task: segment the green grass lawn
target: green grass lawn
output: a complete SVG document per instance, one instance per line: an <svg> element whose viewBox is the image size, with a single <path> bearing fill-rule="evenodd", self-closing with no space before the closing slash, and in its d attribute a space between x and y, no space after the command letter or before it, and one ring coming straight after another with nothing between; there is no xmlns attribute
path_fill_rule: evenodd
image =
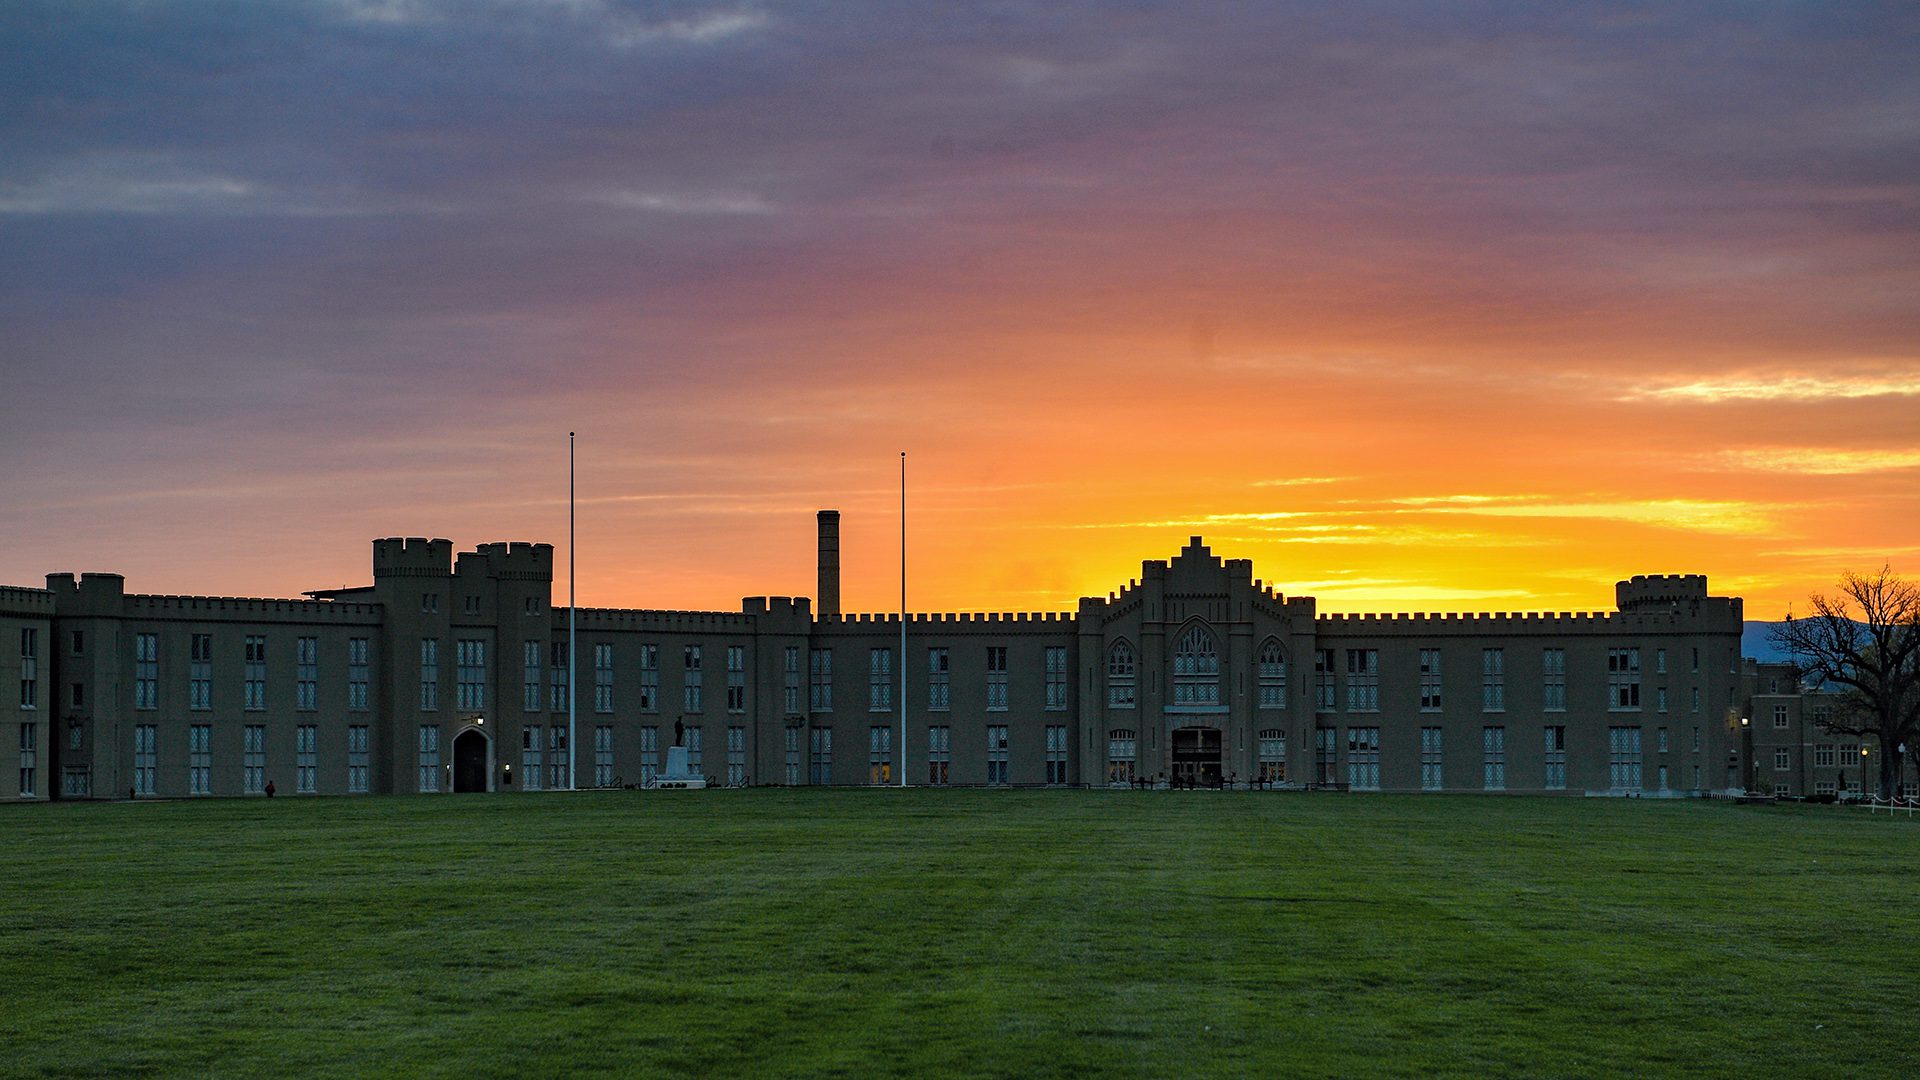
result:
<svg viewBox="0 0 1920 1080"><path fill-rule="evenodd" d="M1719 802L1199 793L758 790L23 806L0 808L0 1074L510 1075L648 1071L666 1074L1566 1075L1913 1076L1920 1070L1920 824L1831 807L1741 807Z"/></svg>

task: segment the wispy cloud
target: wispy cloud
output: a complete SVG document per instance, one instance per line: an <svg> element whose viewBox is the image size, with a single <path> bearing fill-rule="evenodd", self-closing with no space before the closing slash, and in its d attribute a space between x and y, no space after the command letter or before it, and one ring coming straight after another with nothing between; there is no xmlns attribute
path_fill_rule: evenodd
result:
<svg viewBox="0 0 1920 1080"><path fill-rule="evenodd" d="M1744 375L1702 378L1623 392L1619 400L1682 403L1712 403L1750 401L1777 402L1806 402L1920 395L1920 370L1854 374L1810 374Z"/></svg>
<svg viewBox="0 0 1920 1080"><path fill-rule="evenodd" d="M1256 480L1252 486L1259 487L1284 487L1326 485L1353 481L1357 477L1347 476L1305 476Z"/></svg>
<svg viewBox="0 0 1920 1080"><path fill-rule="evenodd" d="M1725 468L1756 472L1816 475L1852 475L1920 468L1920 450L1895 450L1795 447L1775 447L1721 451L1712 459Z"/></svg>
<svg viewBox="0 0 1920 1080"><path fill-rule="evenodd" d="M697 194L647 191L628 189L615 189L587 194L581 198L583 202L616 208L675 214L734 214L755 215L773 213L774 208L758 196L747 194Z"/></svg>

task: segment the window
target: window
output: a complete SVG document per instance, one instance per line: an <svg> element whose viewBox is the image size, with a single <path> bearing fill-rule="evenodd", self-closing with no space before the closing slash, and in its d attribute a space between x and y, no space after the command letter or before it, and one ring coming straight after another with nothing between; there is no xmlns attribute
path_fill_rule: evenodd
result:
<svg viewBox="0 0 1920 1080"><path fill-rule="evenodd" d="M135 650L134 709L139 710L152 710L157 708L158 663L157 658L157 635L152 633L135 634ZM151 794L150 790L141 793Z"/></svg>
<svg viewBox="0 0 1920 1080"><path fill-rule="evenodd" d="M486 709L486 641L479 639L463 639L456 642L457 707L463 711L480 711Z"/></svg>
<svg viewBox="0 0 1920 1080"><path fill-rule="evenodd" d="M703 692L702 645L685 645L684 654L683 709L687 713L704 712Z"/></svg>
<svg viewBox="0 0 1920 1080"><path fill-rule="evenodd" d="M369 754L370 742L368 725L350 725L347 732L347 760L348 764L347 789L350 794L368 793L369 789L370 769Z"/></svg>
<svg viewBox="0 0 1920 1080"><path fill-rule="evenodd" d="M1045 729L1045 782L1051 786L1062 786L1068 783L1068 728L1064 725L1047 725Z"/></svg>
<svg viewBox="0 0 1920 1080"><path fill-rule="evenodd" d="M1329 727L1316 728L1315 760L1317 775L1317 782L1324 785L1331 785L1337 783L1337 730ZM1327 654L1331 663L1331 650Z"/></svg>
<svg viewBox="0 0 1920 1080"><path fill-rule="evenodd" d="M784 651L783 674L783 709L786 716L800 716L800 678L801 674L800 661L800 648L796 646L787 646Z"/></svg>
<svg viewBox="0 0 1920 1080"><path fill-rule="evenodd" d="M1784 748L1777 748L1774 752L1774 767L1776 771L1786 771L1791 768L1790 751Z"/></svg>
<svg viewBox="0 0 1920 1080"><path fill-rule="evenodd" d="M91 796L91 783L90 770L85 766L67 766L64 771L64 780L63 795L68 798L86 798Z"/></svg>
<svg viewBox="0 0 1920 1080"><path fill-rule="evenodd" d="M1663 791L1669 790L1669 767L1665 764L1660 764L1657 769L1658 790Z"/></svg>
<svg viewBox="0 0 1920 1080"><path fill-rule="evenodd" d="M37 628L22 628L20 633L21 649L20 672L20 709L37 708Z"/></svg>
<svg viewBox="0 0 1920 1080"><path fill-rule="evenodd" d="M869 784L877 786L889 785L892 781L892 738L893 730L890 725L872 725L869 734Z"/></svg>
<svg viewBox="0 0 1920 1080"><path fill-rule="evenodd" d="M1317 711L1333 711L1336 707L1335 666L1335 655L1332 649L1315 650L1315 703ZM1329 777L1325 782L1330 783L1335 782Z"/></svg>
<svg viewBox="0 0 1920 1080"><path fill-rule="evenodd" d="M1483 730L1483 789L1491 791L1504 790L1506 786L1505 759L1505 726L1485 726Z"/></svg>
<svg viewBox="0 0 1920 1080"><path fill-rule="evenodd" d="M657 644L642 644L640 651L639 709L643 712L654 712L658 710L659 692L659 669L658 648Z"/></svg>
<svg viewBox="0 0 1920 1080"><path fill-rule="evenodd" d="M1107 782L1111 785L1130 785L1136 778L1136 732L1132 729L1113 729L1109 731Z"/></svg>
<svg viewBox="0 0 1920 1080"><path fill-rule="evenodd" d="M74 709L80 709L84 707L85 699L85 685L77 682L70 685L70 707Z"/></svg>
<svg viewBox="0 0 1920 1080"><path fill-rule="evenodd" d="M207 795L211 793L211 724L196 724L189 727L189 794L194 795Z"/></svg>
<svg viewBox="0 0 1920 1080"><path fill-rule="evenodd" d="M1442 728L1435 726L1421 727L1421 773L1422 789L1428 791L1438 791L1443 789L1443 739Z"/></svg>
<svg viewBox="0 0 1920 1080"><path fill-rule="evenodd" d="M832 708L832 651L828 649L813 649L810 654L809 706L811 712L830 712Z"/></svg>
<svg viewBox="0 0 1920 1080"><path fill-rule="evenodd" d="M1697 713L1700 711L1701 696L1698 686L1691 688L1691 698L1690 711Z"/></svg>
<svg viewBox="0 0 1920 1080"><path fill-rule="evenodd" d="M1636 726L1614 726L1609 728L1609 787L1614 790L1625 791L1638 791L1642 788L1641 757L1641 729Z"/></svg>
<svg viewBox="0 0 1920 1080"><path fill-rule="evenodd" d="M1638 648L1613 648L1608 650L1609 708L1615 710L1636 710L1640 708L1640 665Z"/></svg>
<svg viewBox="0 0 1920 1080"><path fill-rule="evenodd" d="M811 728L810 742L809 784L826 786L832 784L832 760L833 752L832 728Z"/></svg>
<svg viewBox="0 0 1920 1080"><path fill-rule="evenodd" d="M1437 649L1420 649L1419 654L1419 666L1420 688L1419 709L1424 712L1439 712L1442 707L1442 683L1441 652Z"/></svg>
<svg viewBox="0 0 1920 1080"><path fill-rule="evenodd" d="M368 639L363 637L348 639L348 711L368 711L368 672Z"/></svg>
<svg viewBox="0 0 1920 1080"><path fill-rule="evenodd" d="M419 729L418 752L418 792L432 793L440 791L441 762L440 755L440 742L441 730L438 725L421 725Z"/></svg>
<svg viewBox="0 0 1920 1080"><path fill-rule="evenodd" d="M1270 638L1263 645L1257 659L1258 699L1258 709L1283 709L1287 707L1286 683L1287 679L1285 655L1279 642Z"/></svg>
<svg viewBox="0 0 1920 1080"><path fill-rule="evenodd" d="M798 786L801 781L801 729L796 726L789 726L784 729L784 783L788 786Z"/></svg>
<svg viewBox="0 0 1920 1080"><path fill-rule="evenodd" d="M1220 700L1219 685L1220 668L1215 637L1205 626L1193 625L1184 632L1177 645L1174 661L1174 707L1217 706Z"/></svg>
<svg viewBox="0 0 1920 1080"><path fill-rule="evenodd" d="M439 671L438 654L438 638L422 638L420 644L419 705L421 711L438 711L438 675Z"/></svg>
<svg viewBox="0 0 1920 1080"><path fill-rule="evenodd" d="M527 725L522 728L522 760L523 790L530 791L538 791L543 789L543 767L544 763L543 738L543 728L537 725Z"/></svg>
<svg viewBox="0 0 1920 1080"><path fill-rule="evenodd" d="M870 650L869 712L890 712L892 708L893 681L891 672L892 650L888 648L875 648Z"/></svg>
<svg viewBox="0 0 1920 1080"><path fill-rule="evenodd" d="M991 711L1006 711L1008 707L1007 674L1007 648L1003 646L991 646L986 648L986 710Z"/></svg>
<svg viewBox="0 0 1920 1080"><path fill-rule="evenodd" d="M1136 709L1136 663L1134 650L1130 644L1124 641L1118 641L1109 649L1107 669L1108 703L1110 709Z"/></svg>
<svg viewBox="0 0 1920 1080"><path fill-rule="evenodd" d="M317 725L306 724L296 727L296 794L314 794L317 790Z"/></svg>
<svg viewBox="0 0 1920 1080"><path fill-rule="evenodd" d="M1064 647L1046 647L1045 652L1045 710L1060 711L1067 709L1068 697L1068 650Z"/></svg>
<svg viewBox="0 0 1920 1080"><path fill-rule="evenodd" d="M1256 780L1263 784L1281 784L1287 781L1287 739L1283 729L1264 729L1258 732Z"/></svg>
<svg viewBox="0 0 1920 1080"><path fill-rule="evenodd" d="M569 642L565 640L552 641L549 646L549 712L566 712L570 706L571 671Z"/></svg>
<svg viewBox="0 0 1920 1080"><path fill-rule="evenodd" d="M1694 647L1691 651L1691 671L1696 674L1699 670L1699 665L1700 653L1698 648Z"/></svg>
<svg viewBox="0 0 1920 1080"><path fill-rule="evenodd" d="M1380 785L1379 762L1379 727L1354 727L1348 729L1348 782L1350 790L1378 790Z"/></svg>
<svg viewBox="0 0 1920 1080"><path fill-rule="evenodd" d="M477 595L470 594L463 597L463 612L467 615L477 615L481 613L481 598Z"/></svg>
<svg viewBox="0 0 1920 1080"><path fill-rule="evenodd" d="M206 711L212 709L212 638L210 634L195 634L190 636L190 684L189 709L196 711Z"/></svg>
<svg viewBox="0 0 1920 1080"><path fill-rule="evenodd" d="M85 652L85 645L84 630L72 630L70 634L70 651L72 656L82 656Z"/></svg>
<svg viewBox="0 0 1920 1080"><path fill-rule="evenodd" d="M1814 758L1815 767L1835 767L1835 744L1816 744Z"/></svg>
<svg viewBox="0 0 1920 1080"><path fill-rule="evenodd" d="M523 613L530 616L539 614L542 609L542 601L540 597L528 596L523 600Z"/></svg>
<svg viewBox="0 0 1920 1080"><path fill-rule="evenodd" d="M23 798L34 797L37 793L37 725L31 721L19 725L19 782L18 795Z"/></svg>
<svg viewBox="0 0 1920 1080"><path fill-rule="evenodd" d="M1008 726L1003 725L990 725L987 729L987 784L994 786L1006 786L1009 782L1008 760L1009 754Z"/></svg>
<svg viewBox="0 0 1920 1080"><path fill-rule="evenodd" d="M727 782L729 786L740 786L746 782L746 727L738 725L727 728Z"/></svg>
<svg viewBox="0 0 1920 1080"><path fill-rule="evenodd" d="M1815 784L1815 790L1817 794L1826 795L1832 795L1837 794L1837 785L1834 779L1829 778L1817 780Z"/></svg>
<svg viewBox="0 0 1920 1080"><path fill-rule="evenodd" d="M1657 744L1657 752L1664 754L1669 752L1669 740L1668 729L1665 727L1659 727L1656 732Z"/></svg>
<svg viewBox="0 0 1920 1080"><path fill-rule="evenodd" d="M614 767L614 726L606 724L596 726L594 736L594 783L596 787L604 788L614 786L616 782Z"/></svg>
<svg viewBox="0 0 1920 1080"><path fill-rule="evenodd" d="M540 711L543 700L543 683L542 672L545 648L542 640L536 639L523 640L523 693L522 704L523 712L531 713Z"/></svg>
<svg viewBox="0 0 1920 1080"><path fill-rule="evenodd" d="M1550 790L1563 790L1566 785L1566 742L1564 726L1546 726L1544 730L1544 756L1543 787Z"/></svg>
<svg viewBox="0 0 1920 1080"><path fill-rule="evenodd" d="M929 727L929 747L928 756L929 784L936 786L946 786L950 781L950 729L946 724Z"/></svg>
<svg viewBox="0 0 1920 1080"><path fill-rule="evenodd" d="M594 707L596 713L612 713L614 709L614 675L613 644L604 642L594 644Z"/></svg>
<svg viewBox="0 0 1920 1080"><path fill-rule="evenodd" d="M1378 649L1350 649L1346 651L1347 665L1347 712L1377 712L1379 708L1378 685Z"/></svg>
<svg viewBox="0 0 1920 1080"><path fill-rule="evenodd" d="M76 752L82 749L84 741L84 722L76 718L69 720L68 728L69 740L69 749Z"/></svg>
<svg viewBox="0 0 1920 1080"><path fill-rule="evenodd" d="M266 640L264 636L250 636L245 637L243 684L243 710L248 711L261 711L265 709L266 685Z"/></svg>
<svg viewBox="0 0 1920 1080"><path fill-rule="evenodd" d="M1692 743L1691 748L1694 753L1699 753L1701 749L1702 740L1700 727L1696 726L1692 728Z"/></svg>
<svg viewBox="0 0 1920 1080"><path fill-rule="evenodd" d="M422 593L421 610L424 613L437 613L439 607L437 593Z"/></svg>
<svg viewBox="0 0 1920 1080"><path fill-rule="evenodd" d="M157 725L145 724L135 726L134 763L134 790L137 795L154 795L157 767Z"/></svg>
<svg viewBox="0 0 1920 1080"><path fill-rule="evenodd" d="M572 786L570 777L571 763L566 725L555 725L549 726L548 733L549 759L548 763L549 775L549 787L554 790L566 790Z"/></svg>
<svg viewBox="0 0 1920 1080"><path fill-rule="evenodd" d="M640 730L641 780L643 786L651 783L657 778L659 762L659 727L652 725L645 725Z"/></svg>
<svg viewBox="0 0 1920 1080"><path fill-rule="evenodd" d="M301 711L317 711L318 653L316 637L301 637L296 639L296 710Z"/></svg>
<svg viewBox="0 0 1920 1080"><path fill-rule="evenodd" d="M928 648L928 711L950 711L950 662L949 651L946 647Z"/></svg>
<svg viewBox="0 0 1920 1080"><path fill-rule="evenodd" d="M1542 651L1543 681L1542 703L1543 711L1556 712L1564 711L1566 707L1566 689L1565 685L1566 663L1565 649L1560 648L1547 648Z"/></svg>
<svg viewBox="0 0 1920 1080"><path fill-rule="evenodd" d="M726 658L727 670L727 712L740 715L746 711L745 649L741 646L729 646L727 650Z"/></svg>
<svg viewBox="0 0 1920 1080"><path fill-rule="evenodd" d="M1656 662L1655 669L1658 674L1667 674L1667 653L1665 648L1658 648L1656 651Z"/></svg>
<svg viewBox="0 0 1920 1080"><path fill-rule="evenodd" d="M1668 709L1668 696L1666 687L1657 687L1655 691L1656 701L1656 708L1658 712L1666 712Z"/></svg>
<svg viewBox="0 0 1920 1080"><path fill-rule="evenodd" d="M250 795L263 794L266 780L266 729L264 725L253 724L243 727L243 792Z"/></svg>
<svg viewBox="0 0 1920 1080"><path fill-rule="evenodd" d="M1789 727L1789 707L1784 704L1775 704L1773 708L1773 728L1778 729L1785 729Z"/></svg>
<svg viewBox="0 0 1920 1080"><path fill-rule="evenodd" d="M1504 648L1484 648L1483 652L1483 712L1505 712L1504 691Z"/></svg>
<svg viewBox="0 0 1920 1080"><path fill-rule="evenodd" d="M703 739L704 729L696 727L688 727L685 732L685 742L688 753L688 770L696 775L703 775Z"/></svg>

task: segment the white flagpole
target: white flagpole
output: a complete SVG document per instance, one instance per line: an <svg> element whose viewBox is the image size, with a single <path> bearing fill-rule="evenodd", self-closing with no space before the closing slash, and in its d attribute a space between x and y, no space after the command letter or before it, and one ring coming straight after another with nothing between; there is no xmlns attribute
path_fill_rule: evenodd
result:
<svg viewBox="0 0 1920 1080"><path fill-rule="evenodd" d="M574 449L575 433L569 431L569 614L568 637L568 757L568 790L577 790L576 776L577 744L575 737L576 710L575 699L577 682L576 589L577 575L576 571Z"/></svg>
<svg viewBox="0 0 1920 1080"><path fill-rule="evenodd" d="M907 674L906 629L907 623L906 588L906 451L901 451L900 456L901 485L900 592L900 651L899 672L900 738L899 751L901 788L907 786Z"/></svg>

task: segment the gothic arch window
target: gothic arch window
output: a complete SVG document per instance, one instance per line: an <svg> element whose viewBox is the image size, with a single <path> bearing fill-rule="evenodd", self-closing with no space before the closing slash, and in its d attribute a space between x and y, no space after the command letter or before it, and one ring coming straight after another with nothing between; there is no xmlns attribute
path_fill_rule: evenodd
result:
<svg viewBox="0 0 1920 1080"><path fill-rule="evenodd" d="M1215 636L1203 625L1196 623L1188 628L1179 639L1174 660L1174 706L1211 706L1220 704L1219 683L1220 668Z"/></svg>
<svg viewBox="0 0 1920 1080"><path fill-rule="evenodd" d="M1257 660L1258 692L1258 706L1262 709L1285 709L1287 704L1286 699L1287 668L1285 654L1279 641L1271 636L1262 645Z"/></svg>
<svg viewBox="0 0 1920 1080"><path fill-rule="evenodd" d="M1134 650L1128 642L1122 640L1114 643L1108 654L1108 699L1110 708L1131 709L1136 707L1136 674L1137 668Z"/></svg>

